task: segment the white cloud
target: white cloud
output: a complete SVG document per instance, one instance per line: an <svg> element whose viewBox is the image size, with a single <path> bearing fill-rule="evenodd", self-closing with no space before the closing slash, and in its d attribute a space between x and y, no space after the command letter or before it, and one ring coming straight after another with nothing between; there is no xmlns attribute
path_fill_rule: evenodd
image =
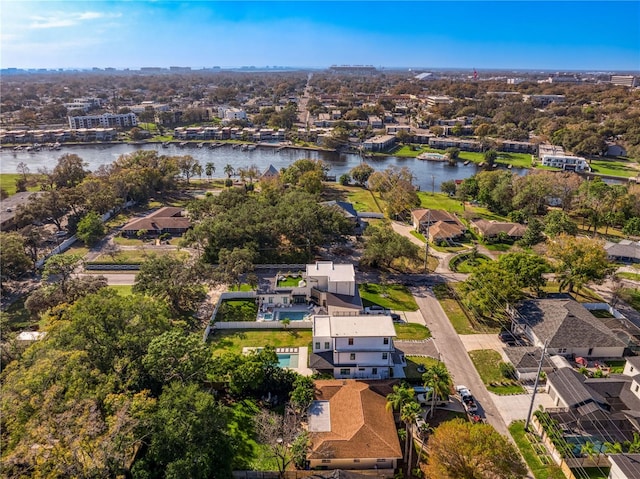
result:
<svg viewBox="0 0 640 479"><path fill-rule="evenodd" d="M28 27L32 29L44 29L69 27L78 25L82 22L91 20L119 18L122 14L118 13L108 14L107 13L91 11L84 12L71 12L67 13L59 12L54 12L49 16L33 16L30 18L32 22Z"/></svg>

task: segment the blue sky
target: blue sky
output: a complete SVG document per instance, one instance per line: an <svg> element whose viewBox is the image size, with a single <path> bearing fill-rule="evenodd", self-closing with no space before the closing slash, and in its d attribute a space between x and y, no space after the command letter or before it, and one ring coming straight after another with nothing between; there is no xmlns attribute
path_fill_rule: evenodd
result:
<svg viewBox="0 0 640 479"><path fill-rule="evenodd" d="M324 67L334 64L366 64L389 67L504 68L570 70L640 70L640 1L587 1L552 2L500 1L496 2L426 1L285 2L199 1L12 1L0 0L0 67L57 68L171 66L209 67L213 66L276 65Z"/></svg>

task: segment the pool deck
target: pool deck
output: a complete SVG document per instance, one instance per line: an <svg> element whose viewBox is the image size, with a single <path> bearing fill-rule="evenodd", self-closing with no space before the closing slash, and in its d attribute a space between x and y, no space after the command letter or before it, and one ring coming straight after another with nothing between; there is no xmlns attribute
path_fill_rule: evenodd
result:
<svg viewBox="0 0 640 479"><path fill-rule="evenodd" d="M274 352L285 354L298 354L298 366L294 368L292 367L284 368L293 370L304 376L311 376L314 372L307 366L309 361L308 347L285 347L281 348L276 348ZM243 347L242 352L244 354L263 348L259 347Z"/></svg>

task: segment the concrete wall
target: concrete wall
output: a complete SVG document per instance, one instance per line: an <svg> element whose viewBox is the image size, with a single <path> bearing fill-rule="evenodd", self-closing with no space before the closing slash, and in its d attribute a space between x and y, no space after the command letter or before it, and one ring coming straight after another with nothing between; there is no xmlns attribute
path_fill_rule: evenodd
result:
<svg viewBox="0 0 640 479"><path fill-rule="evenodd" d="M355 459L360 462L354 462L354 459L324 459L324 463L322 459L314 459L310 460L310 468L347 469L355 470L368 469L395 469L397 465L397 459L391 458L387 458Z"/></svg>

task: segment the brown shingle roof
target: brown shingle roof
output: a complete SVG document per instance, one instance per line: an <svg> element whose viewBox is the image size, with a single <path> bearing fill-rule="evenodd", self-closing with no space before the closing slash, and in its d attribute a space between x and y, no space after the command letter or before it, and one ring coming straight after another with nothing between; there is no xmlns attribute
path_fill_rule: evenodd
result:
<svg viewBox="0 0 640 479"><path fill-rule="evenodd" d="M185 230L189 228L191 224L188 218L181 216L183 209L176 207L164 207L142 218L135 219L131 221L122 228L123 231L135 231L146 230L150 232L170 229L181 230Z"/></svg>
<svg viewBox="0 0 640 479"><path fill-rule="evenodd" d="M440 221L436 223L431 225L429 229L429 238L431 241L446 240L458 237L464 234L464 228L456 224L447 223Z"/></svg>
<svg viewBox="0 0 640 479"><path fill-rule="evenodd" d="M412 211L412 217L417 221L421 223L427 222L429 219L429 213L430 215L430 223L433 224L439 222L454 224L464 228L464 225L460 221L455 215L444 210L432 209L416 209Z"/></svg>
<svg viewBox="0 0 640 479"><path fill-rule="evenodd" d="M476 227L479 232L485 237L494 237L501 233L504 233L511 237L522 237L526 231L526 227L522 224L516 223L492 221L488 221L483 219L473 220L472 225Z"/></svg>
<svg viewBox="0 0 640 479"><path fill-rule="evenodd" d="M316 383L316 400L329 400L331 432L312 432L312 446L308 458L401 458L402 454L393 417L392 411L386 409L385 384L370 385L368 381L344 380L320 380Z"/></svg>

